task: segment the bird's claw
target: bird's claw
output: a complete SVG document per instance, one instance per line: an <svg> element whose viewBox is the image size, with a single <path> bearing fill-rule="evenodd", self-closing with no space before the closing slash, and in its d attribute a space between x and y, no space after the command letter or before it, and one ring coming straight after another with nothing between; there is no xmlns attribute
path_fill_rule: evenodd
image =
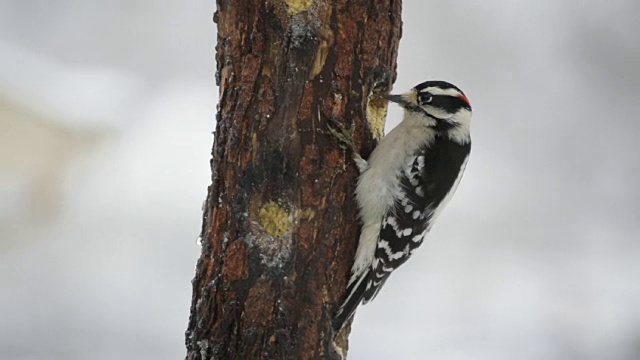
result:
<svg viewBox="0 0 640 360"><path fill-rule="evenodd" d="M355 129L355 125L353 123L350 128L346 128L341 122L334 118L328 118L328 126L329 130L339 141L339 145L342 149L354 151L352 152L357 153L356 147L353 138L354 133Z"/></svg>

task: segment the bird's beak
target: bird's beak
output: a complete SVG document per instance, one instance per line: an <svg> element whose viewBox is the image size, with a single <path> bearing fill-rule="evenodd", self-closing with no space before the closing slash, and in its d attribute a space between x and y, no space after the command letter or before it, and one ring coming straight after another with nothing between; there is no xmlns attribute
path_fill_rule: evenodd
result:
<svg viewBox="0 0 640 360"><path fill-rule="evenodd" d="M403 107L405 107L411 104L411 103L415 103L415 99L413 102L411 97L415 98L415 94L414 95L410 92L402 94L396 95L390 94L381 96L387 100L398 104Z"/></svg>
<svg viewBox="0 0 640 360"><path fill-rule="evenodd" d="M397 95L390 94L386 95L383 95L382 97L387 100L395 103L401 104L405 102L405 99L403 95Z"/></svg>

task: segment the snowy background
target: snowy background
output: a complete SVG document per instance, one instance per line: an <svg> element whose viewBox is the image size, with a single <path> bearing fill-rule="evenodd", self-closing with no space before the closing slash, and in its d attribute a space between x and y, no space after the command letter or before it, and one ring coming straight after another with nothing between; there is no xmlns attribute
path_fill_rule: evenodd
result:
<svg viewBox="0 0 640 360"><path fill-rule="evenodd" d="M640 4L636 1L491 1L407 0L404 5L404 36L400 44L398 91L427 79L447 79L464 89L474 105L473 155L460 188L420 252L389 281L375 302L359 309L354 325L349 359L529 360L580 359L634 360L640 358L640 141L640 122L635 115L640 97ZM194 264L200 251L196 242L201 223L201 206L210 177L209 161L215 110L213 1L0 0L0 359L183 359ZM391 110L388 127L397 124L399 111Z"/></svg>

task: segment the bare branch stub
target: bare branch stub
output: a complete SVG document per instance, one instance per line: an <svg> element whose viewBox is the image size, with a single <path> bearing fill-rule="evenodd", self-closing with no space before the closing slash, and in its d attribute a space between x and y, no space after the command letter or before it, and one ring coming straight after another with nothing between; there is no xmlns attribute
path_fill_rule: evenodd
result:
<svg viewBox="0 0 640 360"><path fill-rule="evenodd" d="M202 253L196 268L190 319L186 335L187 359L340 359L334 350L331 317L343 296L358 236L357 207L352 196L358 171L327 130L327 119L332 118L355 124L355 142L366 157L375 144L375 127L365 121L368 111L381 108L368 108L371 94L393 82L401 22L401 1L246 0L242 1L217 0L218 43L216 50L217 74L220 96L212 158L212 180L204 210L202 233ZM345 350L347 334L346 330L336 341Z"/></svg>

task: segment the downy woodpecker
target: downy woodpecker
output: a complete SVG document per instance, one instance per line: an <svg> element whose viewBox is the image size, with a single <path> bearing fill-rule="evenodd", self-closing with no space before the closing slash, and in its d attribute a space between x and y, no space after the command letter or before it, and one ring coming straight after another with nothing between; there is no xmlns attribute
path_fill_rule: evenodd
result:
<svg viewBox="0 0 640 360"><path fill-rule="evenodd" d="M334 330L339 331L352 316L360 302L365 304L375 297L391 273L405 262L421 244L436 219L454 193L463 174L470 152L471 143L470 134L471 107L468 99L458 87L443 81L427 81L416 86L404 94L383 96L388 100L398 104L404 109L404 117L401 123L383 137L368 159L364 160L356 149L349 131L336 122L330 128L331 132L352 151L360 173L355 193L363 225L345 299L334 317Z"/></svg>

